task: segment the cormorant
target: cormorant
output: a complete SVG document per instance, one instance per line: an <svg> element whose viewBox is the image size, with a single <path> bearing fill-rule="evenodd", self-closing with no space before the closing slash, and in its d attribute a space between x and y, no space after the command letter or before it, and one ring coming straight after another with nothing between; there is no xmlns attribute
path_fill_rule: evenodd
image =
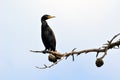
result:
<svg viewBox="0 0 120 80"><path fill-rule="evenodd" d="M44 15L41 17L41 24L42 22L41 29L41 35L42 41L45 47L45 51L48 50L52 51L56 51L56 41L54 33L47 23L46 20L52 18L54 18L56 16Z"/></svg>

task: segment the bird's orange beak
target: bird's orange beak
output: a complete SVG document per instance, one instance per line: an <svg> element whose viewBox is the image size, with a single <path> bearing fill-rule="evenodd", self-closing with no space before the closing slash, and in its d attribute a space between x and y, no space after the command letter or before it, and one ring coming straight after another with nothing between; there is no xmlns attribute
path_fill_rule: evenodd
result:
<svg viewBox="0 0 120 80"><path fill-rule="evenodd" d="M55 18L55 16L48 16L48 19L53 18Z"/></svg>

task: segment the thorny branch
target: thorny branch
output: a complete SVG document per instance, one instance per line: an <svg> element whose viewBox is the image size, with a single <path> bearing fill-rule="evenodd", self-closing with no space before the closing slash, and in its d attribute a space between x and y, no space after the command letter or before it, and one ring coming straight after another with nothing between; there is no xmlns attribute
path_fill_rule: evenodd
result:
<svg viewBox="0 0 120 80"><path fill-rule="evenodd" d="M119 49L120 43L120 39L114 42L113 41L114 39L120 35L120 33L116 34L118 35L113 36L113 37L110 41L106 41L109 43L103 45L103 46L99 48L89 49L82 50L78 51L74 51L77 49L75 48L70 52L65 53L61 53L56 51L36 51L30 50L31 52L40 53L47 54L45 53L50 54L51 54L60 58L57 60L58 61L48 66L44 64L44 67L39 67L35 66L37 67L35 68L42 69L50 68L58 63L64 59L66 59L70 56L72 56L72 60L74 61L74 55L78 55L77 56L83 53L87 54L91 52L96 52L97 53L96 56L97 58L99 54L100 53L102 52L103 54L99 59L98 57L96 61L96 62L100 62L95 64L97 65L98 63L98 67L102 66L103 64L103 63L102 59L107 55L107 51L110 49L114 49L113 48L115 49L116 45ZM102 64L101 62L102 60Z"/></svg>

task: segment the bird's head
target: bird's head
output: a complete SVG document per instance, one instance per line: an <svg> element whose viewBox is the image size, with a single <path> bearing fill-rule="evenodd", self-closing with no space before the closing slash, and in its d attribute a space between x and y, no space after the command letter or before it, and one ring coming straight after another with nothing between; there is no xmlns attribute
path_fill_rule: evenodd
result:
<svg viewBox="0 0 120 80"><path fill-rule="evenodd" d="M55 18L55 16L47 15L43 15L41 19L42 20L46 20L51 18Z"/></svg>

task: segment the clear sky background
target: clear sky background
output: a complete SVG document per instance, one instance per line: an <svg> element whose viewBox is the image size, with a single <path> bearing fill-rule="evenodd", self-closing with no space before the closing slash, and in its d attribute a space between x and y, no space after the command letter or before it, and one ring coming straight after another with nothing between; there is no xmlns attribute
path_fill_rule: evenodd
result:
<svg viewBox="0 0 120 80"><path fill-rule="evenodd" d="M77 48L77 51L85 49L94 48L98 48L100 47L109 40L116 34L120 32L120 0L0 0L0 80L120 80L120 51L119 49L113 50L108 51L108 54L104 59L105 64L100 68L95 67L96 54L94 53L87 54L83 54L77 57L75 57L75 62L72 62L72 60L70 56L67 60L64 60L58 64L53 67L52 68L43 70L35 68L35 66L43 66L43 64L50 64L46 57L49 55L31 53L29 50L43 50L44 48L40 37L41 31L40 32L41 23L40 19L42 15L47 14L52 15L57 17L55 18L47 21L55 33L57 41L57 50L60 52L68 52L72 50L73 48Z"/></svg>

